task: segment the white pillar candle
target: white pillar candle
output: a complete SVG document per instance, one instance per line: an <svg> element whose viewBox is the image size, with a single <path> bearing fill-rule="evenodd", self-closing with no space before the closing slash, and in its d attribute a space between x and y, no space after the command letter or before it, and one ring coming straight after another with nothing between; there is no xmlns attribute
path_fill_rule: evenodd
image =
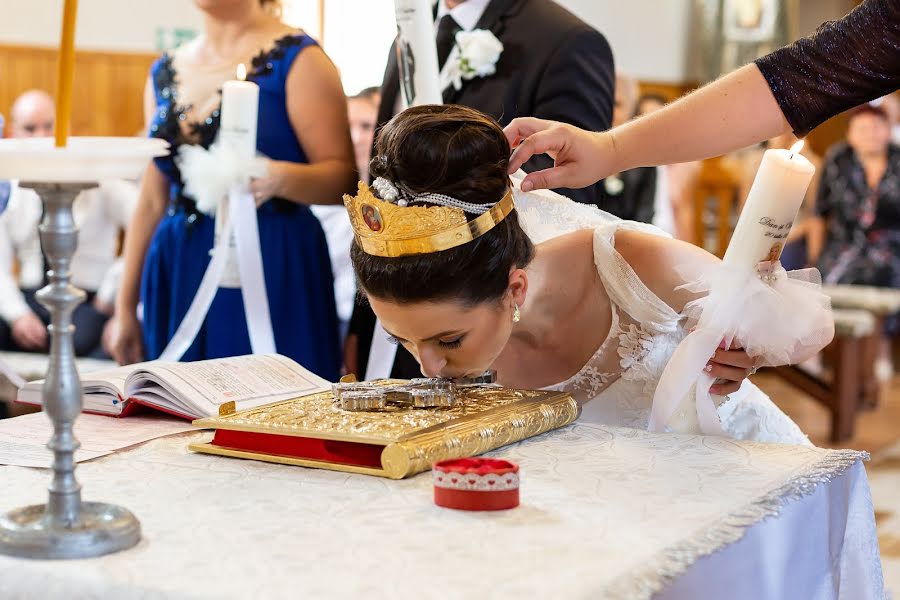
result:
<svg viewBox="0 0 900 600"><path fill-rule="evenodd" d="M726 266L736 269L755 268L761 261L774 261L779 258L788 234L799 211L815 170L813 165L799 153L804 142L800 141L789 150L775 149L766 151L723 260ZM696 389L692 387L680 401L678 406L664 424L668 430L679 433L697 433L702 431L696 408ZM710 295L711 304L706 306L697 329L717 326L724 312L732 310L732 303L717 296ZM702 354L704 359L713 351L714 346ZM667 398L664 394L659 400L666 402Z"/></svg>
<svg viewBox="0 0 900 600"><path fill-rule="evenodd" d="M432 0L395 0L396 19L398 28L398 34L396 42L398 64L403 95L407 107L428 104L441 104L443 100L440 85Z"/></svg>
<svg viewBox="0 0 900 600"><path fill-rule="evenodd" d="M246 69L242 63L237 70L237 79L225 82L222 89L222 99L219 136L221 141L232 145L243 159L252 160L256 155L257 128L259 93L259 88L257 84L246 80Z"/></svg>
<svg viewBox="0 0 900 600"><path fill-rule="evenodd" d="M814 166L799 153L803 143L802 139L789 150L771 149L766 151L728 247L724 259L725 264L736 266L754 266L762 261L773 261L779 258L788 234L796 218L815 171Z"/></svg>
<svg viewBox="0 0 900 600"><path fill-rule="evenodd" d="M228 81L223 85L220 118L219 142L231 146L241 161L253 161L256 156L259 86L255 83L246 80L246 67L240 63L236 73L237 79ZM228 254L220 286L226 288L241 288L235 241L233 232L228 247ZM224 230L230 208L227 196L220 200L217 209L215 224L215 244Z"/></svg>

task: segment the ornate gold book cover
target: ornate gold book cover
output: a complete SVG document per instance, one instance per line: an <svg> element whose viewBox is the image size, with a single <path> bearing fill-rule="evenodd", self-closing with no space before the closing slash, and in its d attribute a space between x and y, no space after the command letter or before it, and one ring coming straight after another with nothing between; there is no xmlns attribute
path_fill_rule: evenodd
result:
<svg viewBox="0 0 900 600"><path fill-rule="evenodd" d="M435 461L475 455L567 425L578 417L580 408L569 394L554 392L510 390L505 388L476 386L458 390L457 404L449 408L403 408L382 412L358 412L341 409L332 392L325 392L242 411L194 421L195 425L216 430L210 442L190 445L190 449L199 452L302 466L323 468L400 479L429 469Z"/></svg>

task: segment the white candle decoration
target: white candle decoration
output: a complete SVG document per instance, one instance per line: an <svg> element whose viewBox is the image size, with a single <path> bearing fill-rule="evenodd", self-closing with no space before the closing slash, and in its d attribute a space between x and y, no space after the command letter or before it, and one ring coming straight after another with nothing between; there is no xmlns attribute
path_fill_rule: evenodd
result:
<svg viewBox="0 0 900 600"><path fill-rule="evenodd" d="M800 153L803 145L802 139L789 150L771 149L765 152L763 158L723 260L726 265L737 266L754 266L762 261L775 261L780 257L784 242L796 218L816 168Z"/></svg>
<svg viewBox="0 0 900 600"><path fill-rule="evenodd" d="M220 119L219 143L229 146L240 160L249 162L255 160L256 154L259 88L256 83L246 80L246 67L241 63L236 70L237 79L225 82L222 89L222 99ZM229 241L226 264L219 286L226 288L241 288L241 281L236 252L236 243L233 232ZM216 214L215 231L215 244L225 230L225 226L230 210L228 196L220 199Z"/></svg>
<svg viewBox="0 0 900 600"><path fill-rule="evenodd" d="M398 28L398 34L396 42L398 64L403 95L407 107L428 104L439 104L443 103L439 74L433 14L433 2L429 0L395 0L396 19Z"/></svg>
<svg viewBox="0 0 900 600"><path fill-rule="evenodd" d="M725 435L710 389L715 380L704 369L720 342L737 340L759 365L787 364L825 346L833 336L833 320L828 299L817 284L818 273L796 273L789 277L777 263L787 237L796 218L814 173L814 166L800 154L801 142L789 150L768 150L764 156L723 261L700 269L685 264L682 270L697 278L684 287L701 296L685 307L685 315L696 322L696 327L679 345L669 360L655 391L649 422L649 430ZM769 262L764 271L759 263Z"/></svg>
<svg viewBox="0 0 900 600"><path fill-rule="evenodd" d="M238 151L240 156L249 161L256 157L257 127L259 95L259 88L256 83L246 80L246 67L241 63L237 69L237 79L225 82L222 89L221 119L219 137L220 141L231 145Z"/></svg>

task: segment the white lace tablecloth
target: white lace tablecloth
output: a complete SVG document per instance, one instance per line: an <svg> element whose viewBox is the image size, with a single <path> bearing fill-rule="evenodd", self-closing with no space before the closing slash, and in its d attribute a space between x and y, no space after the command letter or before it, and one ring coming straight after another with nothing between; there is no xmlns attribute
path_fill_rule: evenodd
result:
<svg viewBox="0 0 900 600"><path fill-rule="evenodd" d="M871 502L860 453L645 432L587 424L578 424L493 452L520 463L522 471L522 506L498 513L467 513L438 508L431 501L431 473L399 481L188 453L186 443L206 433L167 438L77 467L86 499L120 503L133 511L142 522L144 538L137 548L114 555L82 561L33 561L0 557L0 598L222 599L329 598L582 598L716 597L817 598L882 598L882 582ZM0 467L0 511L44 501L49 471ZM755 580L768 587L759 595L752 590Z"/></svg>

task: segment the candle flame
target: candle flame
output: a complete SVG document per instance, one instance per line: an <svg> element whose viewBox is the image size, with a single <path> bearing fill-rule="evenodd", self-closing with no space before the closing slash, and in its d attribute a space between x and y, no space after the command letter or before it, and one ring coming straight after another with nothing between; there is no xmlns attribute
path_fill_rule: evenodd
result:
<svg viewBox="0 0 900 600"><path fill-rule="evenodd" d="M805 139L799 139L790 149L790 154L792 155L800 153L805 143Z"/></svg>
<svg viewBox="0 0 900 600"><path fill-rule="evenodd" d="M238 65L236 72L237 79L242 81L246 80L247 73L245 65L242 63Z"/></svg>

